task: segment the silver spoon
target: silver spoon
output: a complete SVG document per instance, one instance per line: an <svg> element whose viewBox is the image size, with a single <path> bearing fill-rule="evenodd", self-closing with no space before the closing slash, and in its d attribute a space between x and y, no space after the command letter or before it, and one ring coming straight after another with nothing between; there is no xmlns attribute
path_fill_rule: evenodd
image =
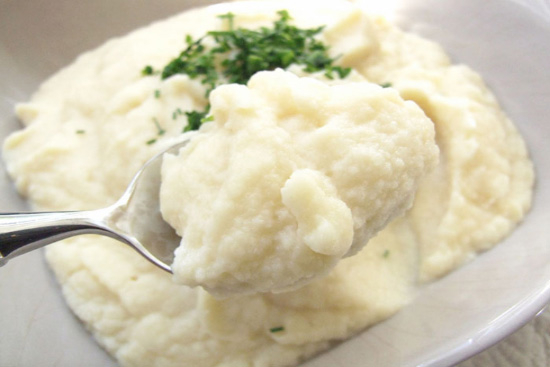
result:
<svg viewBox="0 0 550 367"><path fill-rule="evenodd" d="M121 198L114 204L106 208L86 211L15 213L0 214L0 267L17 256L69 237L85 234L96 234L108 236L131 246L152 263L170 273L175 249L179 244L181 239L163 219L160 212L159 194L160 186L160 173L162 158L165 153L175 153L191 139L195 132L183 134L178 142L155 156L146 163L135 176Z"/></svg>

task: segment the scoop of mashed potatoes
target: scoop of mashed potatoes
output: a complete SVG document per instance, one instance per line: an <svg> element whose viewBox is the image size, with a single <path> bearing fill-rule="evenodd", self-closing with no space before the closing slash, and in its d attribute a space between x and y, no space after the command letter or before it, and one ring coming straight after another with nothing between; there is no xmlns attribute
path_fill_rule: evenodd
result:
<svg viewBox="0 0 550 367"><path fill-rule="evenodd" d="M180 152L179 157L167 156L163 164L161 195L161 208L164 217L183 238L172 267L177 281L192 286L200 285L217 294L277 291L301 285L314 278L328 273L342 257L356 253L387 223L410 207L419 179L437 163L438 149L435 144L433 123L416 104L403 100L395 90L364 82L330 85L311 78L300 78L288 71L261 72L252 77L247 85L222 85L211 93L213 122L206 125L198 136Z"/></svg>

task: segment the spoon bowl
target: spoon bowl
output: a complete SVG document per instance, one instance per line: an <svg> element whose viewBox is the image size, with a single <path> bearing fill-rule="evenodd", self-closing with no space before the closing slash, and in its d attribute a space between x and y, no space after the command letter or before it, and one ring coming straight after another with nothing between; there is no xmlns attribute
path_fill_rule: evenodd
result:
<svg viewBox="0 0 550 367"><path fill-rule="evenodd" d="M153 264L170 273L175 250L181 239L170 225L163 220L160 210L159 194L161 181L161 167L164 154L175 153L189 142L195 132L190 132L183 135L173 144L150 159L136 174L120 199L107 208L85 211L18 213L0 213L0 267L13 258L28 252L69 237L85 234L96 234L108 236L129 245Z"/></svg>

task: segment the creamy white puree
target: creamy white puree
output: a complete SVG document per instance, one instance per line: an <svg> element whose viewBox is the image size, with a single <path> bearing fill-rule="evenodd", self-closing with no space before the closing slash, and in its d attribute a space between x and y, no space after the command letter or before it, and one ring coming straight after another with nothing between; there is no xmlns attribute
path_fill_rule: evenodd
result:
<svg viewBox="0 0 550 367"><path fill-rule="evenodd" d="M300 78L289 72L277 70L257 73L246 85L221 85L210 94L213 120L176 157L166 156L163 167L161 195L161 207L164 217L183 238L172 267L177 281L189 285L201 285L211 293L221 294L278 291L297 287L329 272L342 257L355 254L387 223L410 207L419 179L435 165L439 153L434 141L433 124L416 104L404 101L395 90L366 82L343 82L330 86L321 81L306 77Z"/></svg>
<svg viewBox="0 0 550 367"><path fill-rule="evenodd" d="M339 262L327 276L295 290L278 294L268 293L217 299L201 289L174 284L168 275L148 263L128 247L104 237L84 236L51 245L46 256L62 287L68 304L103 346L124 366L289 366L391 315L408 303L418 285L445 274L497 243L515 227L529 208L534 174L524 143L479 76L464 65L453 65L437 44L400 31L381 18L371 18L346 3L333 8L329 2L303 8L299 4L280 1L231 5L239 25L252 27L273 22L276 10L288 9L299 26L329 25L324 36L343 55L342 62L355 68L361 77L378 84L390 82L403 98L416 102L433 121L440 154L438 167L421 181L412 209L389 224L358 253ZM190 33L196 37L223 24L214 15L227 12L228 7L215 7L183 14L111 41L80 58L44 83L29 102L18 106L17 113L26 128L10 136L4 146L5 163L20 192L28 198L36 209L66 210L96 208L111 204L122 192L136 170L181 131L185 119L171 118L174 110L200 109L205 105L203 86L181 75L165 80L140 77L140 70L148 63L160 68L184 47L183 35ZM166 133L160 137L152 118L156 118ZM212 168L218 170L223 161L212 159ZM152 138L159 139L155 144L145 144ZM278 333L269 329L283 327Z"/></svg>

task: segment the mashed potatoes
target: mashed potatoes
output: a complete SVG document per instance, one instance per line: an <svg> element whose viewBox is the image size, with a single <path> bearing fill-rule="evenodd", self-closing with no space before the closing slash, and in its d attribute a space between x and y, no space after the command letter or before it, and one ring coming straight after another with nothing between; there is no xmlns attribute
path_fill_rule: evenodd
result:
<svg viewBox="0 0 550 367"><path fill-rule="evenodd" d="M3 149L7 167L21 193L30 199L35 208L60 210L98 208L112 203L120 195L137 169L181 132L186 120L173 113L205 107L204 86L180 74L165 80L139 75L144 65L162 66L186 46L182 36L189 33L196 37L223 25L216 15L231 10L238 25L249 28L272 23L276 10L287 9L300 27L328 25L322 37L333 46L333 52L343 53L341 62L373 84L392 84L392 89L371 88L387 95L384 99L401 97L416 103L432 121L440 153L438 166L420 181L412 209L392 221L357 254L343 259L324 277L292 291L280 293L257 293L218 300L202 289L173 284L171 277L147 262L128 247L110 239L96 236L82 236L50 246L46 256L60 283L68 303L98 341L123 366L289 366L395 313L410 300L420 283L440 277L498 242L516 226L530 206L533 172L524 143L478 75L465 66L451 64L445 53L436 44L400 31L381 18L371 18L351 5L323 3L313 8L280 1L272 3L245 3L188 12L111 41L82 57L44 83L30 101L19 106L16 112L26 127L8 138ZM281 201L293 218L301 217L299 187L316 188L307 192L324 198L315 205L333 205L340 183L327 181L328 172L314 173L308 168L291 173L282 184ZM325 146L323 161L334 157L330 139ZM300 234L316 233L306 220ZM316 250L337 249L343 251L344 245L325 245ZM228 167L223 160L212 160L213 168ZM355 180L364 177L348 175L337 178ZM208 149L197 140L194 149ZM204 139L216 137L205 132ZM213 124L225 122L218 117Z"/></svg>
<svg viewBox="0 0 550 367"><path fill-rule="evenodd" d="M357 252L387 223L410 207L418 179L434 166L438 155L434 140L433 124L416 104L404 101L395 90L364 82L351 82L330 86L312 78L300 78L289 72L277 70L257 73L246 86L233 84L220 86L210 96L213 120L176 158L169 156L165 158L162 177L161 206L164 217L183 236L182 244L177 250L173 268L176 280L188 285L200 285L217 294L275 291L300 285L328 272L343 257Z"/></svg>

